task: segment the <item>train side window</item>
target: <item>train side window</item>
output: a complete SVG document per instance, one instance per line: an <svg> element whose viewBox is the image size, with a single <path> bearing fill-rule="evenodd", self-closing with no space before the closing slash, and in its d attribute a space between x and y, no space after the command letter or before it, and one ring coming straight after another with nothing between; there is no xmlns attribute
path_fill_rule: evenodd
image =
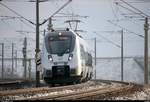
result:
<svg viewBox="0 0 150 102"><path fill-rule="evenodd" d="M91 53L90 55L87 51L86 54L86 60L85 58L86 62L87 67L88 66L92 66L92 58Z"/></svg>
<svg viewBox="0 0 150 102"><path fill-rule="evenodd" d="M85 59L85 52L83 46L84 45L80 45L81 58L81 59Z"/></svg>
<svg viewBox="0 0 150 102"><path fill-rule="evenodd" d="M92 58L91 54L88 53L88 60L89 66L92 66Z"/></svg>
<svg viewBox="0 0 150 102"><path fill-rule="evenodd" d="M85 61L87 66L89 66L89 62L88 59L89 61L88 53L89 52L85 52Z"/></svg>

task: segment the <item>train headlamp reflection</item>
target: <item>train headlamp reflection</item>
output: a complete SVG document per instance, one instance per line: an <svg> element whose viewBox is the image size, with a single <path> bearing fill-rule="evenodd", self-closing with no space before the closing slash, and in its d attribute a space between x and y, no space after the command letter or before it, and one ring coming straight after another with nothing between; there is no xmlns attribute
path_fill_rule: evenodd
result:
<svg viewBox="0 0 150 102"><path fill-rule="evenodd" d="M70 60L68 61L72 60L73 56L73 54L69 54L68 60Z"/></svg>
<svg viewBox="0 0 150 102"><path fill-rule="evenodd" d="M48 59L51 61L53 61L53 59L51 55L48 55Z"/></svg>
<svg viewBox="0 0 150 102"><path fill-rule="evenodd" d="M63 33L59 32L59 36L63 35L61 34Z"/></svg>

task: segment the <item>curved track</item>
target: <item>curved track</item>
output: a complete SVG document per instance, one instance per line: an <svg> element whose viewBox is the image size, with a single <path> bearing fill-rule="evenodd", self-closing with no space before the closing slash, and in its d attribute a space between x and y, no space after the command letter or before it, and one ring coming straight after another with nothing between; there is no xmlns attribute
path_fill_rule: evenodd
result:
<svg viewBox="0 0 150 102"><path fill-rule="evenodd" d="M58 87L47 87L33 88L21 89L9 91L1 92L0 90L0 94L1 100L65 100L82 99L99 99L103 98L103 99L107 97L108 95L109 97L111 96L124 94L131 93L133 92L141 89L141 86L133 83L122 82L118 81L102 80L92 80L85 83L75 85L71 85Z"/></svg>
<svg viewBox="0 0 150 102"><path fill-rule="evenodd" d="M20 89L28 87L32 87L35 86L35 81L31 80L23 80L19 79L21 80L1 80L0 83L0 91L13 90Z"/></svg>

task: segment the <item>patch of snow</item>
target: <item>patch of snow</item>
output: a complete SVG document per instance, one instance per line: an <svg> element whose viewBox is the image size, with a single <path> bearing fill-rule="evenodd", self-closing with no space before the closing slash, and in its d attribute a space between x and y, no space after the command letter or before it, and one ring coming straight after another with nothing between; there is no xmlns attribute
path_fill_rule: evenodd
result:
<svg viewBox="0 0 150 102"><path fill-rule="evenodd" d="M112 58L106 58L104 59L99 59L97 60L96 71L96 78L99 79L111 80L115 80L120 81L121 79L121 59L119 58L110 59ZM123 73L124 81L129 82L133 82L141 84L145 83L144 82L144 73L142 68L137 64L133 58L124 58L124 62Z"/></svg>

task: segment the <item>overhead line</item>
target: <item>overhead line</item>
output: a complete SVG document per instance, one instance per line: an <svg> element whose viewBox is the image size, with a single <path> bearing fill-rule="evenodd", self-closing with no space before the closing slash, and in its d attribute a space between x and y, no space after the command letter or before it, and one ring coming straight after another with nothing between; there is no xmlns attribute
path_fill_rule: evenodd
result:
<svg viewBox="0 0 150 102"><path fill-rule="evenodd" d="M3 0L1 1L8 2L35 2L35 0L23 0L25 1L19 0L4 0L6 1ZM43 1L39 1L41 2L45 2L50 1L52 0L45 0Z"/></svg>
<svg viewBox="0 0 150 102"><path fill-rule="evenodd" d="M24 21L23 22L22 17L18 17L8 16L0 16L0 17L4 17L0 20L2 20L15 19L17 18L18 19L23 23L28 26L29 26L34 29L35 29L35 28ZM5 17L7 18L4 18Z"/></svg>
<svg viewBox="0 0 150 102"><path fill-rule="evenodd" d="M110 40L101 35L96 32L94 32L95 34L101 37L107 41L108 42L114 45L119 48L121 48L120 45L116 44Z"/></svg>
<svg viewBox="0 0 150 102"><path fill-rule="evenodd" d="M132 2L129 1L128 3L150 3L150 1L132 1L134 2L130 1ZM121 3L120 1L119 3Z"/></svg>
<svg viewBox="0 0 150 102"><path fill-rule="evenodd" d="M124 2L124 3L137 11L141 13L147 17L150 18L150 16L140 10L126 2L123 0L119 0L123 2Z"/></svg>
<svg viewBox="0 0 150 102"><path fill-rule="evenodd" d="M138 13L128 8L123 6L118 3L115 3L118 5L123 8L128 10L129 11L139 15L143 17L145 17L140 13Z"/></svg>
<svg viewBox="0 0 150 102"><path fill-rule="evenodd" d="M23 1L17 0L19 1L13 0L3 0L1 1L8 2L25 2L27 1Z"/></svg>
<svg viewBox="0 0 150 102"><path fill-rule="evenodd" d="M46 2L51 0L40 0L42 1L39 0L39 2ZM36 0L28 0L28 2L36 2Z"/></svg>
<svg viewBox="0 0 150 102"><path fill-rule="evenodd" d="M44 24L51 18L56 14L67 5L73 0L70 0L66 3L60 8L55 12L52 14L54 15L52 15L41 23L40 25L43 25Z"/></svg>
<svg viewBox="0 0 150 102"><path fill-rule="evenodd" d="M31 26L29 27L35 30L35 28L24 21L20 19L19 20L27 26Z"/></svg>
<svg viewBox="0 0 150 102"><path fill-rule="evenodd" d="M111 1L110 6L112 10L112 12L115 18L116 17L118 19L119 19L113 8L111 0L110 3Z"/></svg>
<svg viewBox="0 0 150 102"><path fill-rule="evenodd" d="M3 18L1 20L14 19L19 19L23 17L21 17L9 16L0 16L1 17Z"/></svg>
<svg viewBox="0 0 150 102"><path fill-rule="evenodd" d="M14 30L13 31L17 30L13 27L7 22L7 24L4 20L0 20L10 28Z"/></svg>
<svg viewBox="0 0 150 102"><path fill-rule="evenodd" d="M34 25L36 25L36 24L29 20L24 17L15 11L4 4L0 2L1 5L8 9L12 12L19 16L30 23Z"/></svg>
<svg viewBox="0 0 150 102"><path fill-rule="evenodd" d="M77 17L81 17L86 18L90 16L81 16L77 14L76 15L74 14L69 14L63 13L59 13L57 14L61 14L72 17L72 16ZM56 16L55 15L55 17L56 17Z"/></svg>
<svg viewBox="0 0 150 102"><path fill-rule="evenodd" d="M118 27L123 29L124 30L128 31L128 32L136 35L142 38L144 38L144 36L136 33L132 31L130 31L127 29L119 25L114 23L109 20L107 20L108 22Z"/></svg>

